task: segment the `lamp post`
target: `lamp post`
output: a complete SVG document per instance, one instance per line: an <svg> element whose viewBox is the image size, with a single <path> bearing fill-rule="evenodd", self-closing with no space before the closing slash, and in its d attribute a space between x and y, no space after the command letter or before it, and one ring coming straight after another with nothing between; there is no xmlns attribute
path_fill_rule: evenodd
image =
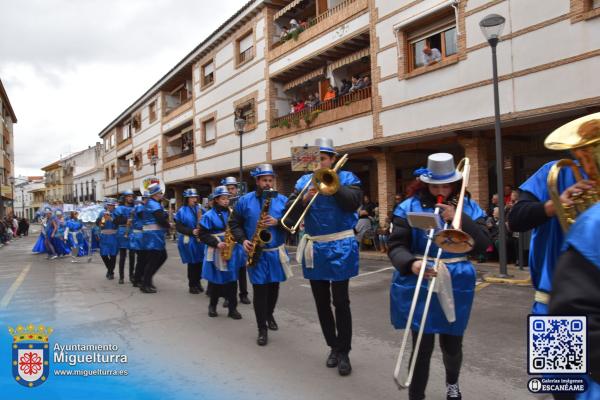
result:
<svg viewBox="0 0 600 400"><path fill-rule="evenodd" d="M246 123L246 120L242 117L240 113L236 112L236 117L234 121L234 125L237 132L238 132L239 138L239 175L240 195L243 194L244 189L243 180L243 163L242 154L243 150L242 143L242 137Z"/></svg>
<svg viewBox="0 0 600 400"><path fill-rule="evenodd" d="M496 48L505 24L505 18L497 14L490 14L483 18L479 24L482 31L491 48L492 52L493 81L494 99L495 127L495 142L496 164L497 186L499 214L499 277L507 277L506 242L506 229L504 209L504 198L502 140L501 136L500 113L497 63Z"/></svg>
<svg viewBox="0 0 600 400"><path fill-rule="evenodd" d="M154 170L154 176L156 176L156 167L158 160L158 158L156 154L153 154L150 161L152 166L153 166Z"/></svg>

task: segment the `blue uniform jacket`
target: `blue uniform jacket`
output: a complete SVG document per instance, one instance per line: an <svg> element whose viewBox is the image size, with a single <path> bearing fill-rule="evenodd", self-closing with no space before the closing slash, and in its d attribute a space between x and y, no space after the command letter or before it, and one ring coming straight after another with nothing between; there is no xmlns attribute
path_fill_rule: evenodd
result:
<svg viewBox="0 0 600 400"><path fill-rule="evenodd" d="M199 241L196 237L185 235L179 232L177 244L182 263L187 264L195 264L202 263L205 245ZM198 222L198 211L202 209L197 205L193 208L185 205L178 210L174 217L175 221L180 223L192 229L197 228Z"/></svg>
<svg viewBox="0 0 600 400"><path fill-rule="evenodd" d="M127 228L126 221L130 218L132 211L134 208L133 206L125 205L119 205L114 212L115 217L122 217L124 222L118 226L117 233L117 237L119 248L123 248L128 249L130 245L130 241L128 237L126 237Z"/></svg>
<svg viewBox="0 0 600 400"><path fill-rule="evenodd" d="M138 204L134 206L134 213L132 221L131 228L129 235L129 249L134 250L142 250L143 248L142 238L143 220L142 221L143 216L144 204Z"/></svg>
<svg viewBox="0 0 600 400"><path fill-rule="evenodd" d="M164 210L160 203L155 200L150 198L144 208L142 222L143 220L143 250L164 250L166 245L165 238L166 230L159 226L157 221L153 214L157 211L164 212Z"/></svg>
<svg viewBox="0 0 600 400"><path fill-rule="evenodd" d="M100 227L100 252L101 256L113 256L117 255L118 251L118 242L116 232L117 227L114 222L114 212L110 214L113 219L111 220L106 219L103 227ZM106 211L101 211L97 219L97 224L101 221Z"/></svg>

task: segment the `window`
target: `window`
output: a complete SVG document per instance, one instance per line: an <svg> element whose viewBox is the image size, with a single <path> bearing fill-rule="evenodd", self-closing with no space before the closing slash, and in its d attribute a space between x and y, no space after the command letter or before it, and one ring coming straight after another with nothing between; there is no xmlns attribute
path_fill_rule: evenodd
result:
<svg viewBox="0 0 600 400"><path fill-rule="evenodd" d="M409 49L409 70L413 70L419 68L435 64L444 60L453 55L457 54L457 46L456 23L453 16L450 16L451 23L445 22L439 23L434 27L428 25L427 32L423 32L423 29L408 35Z"/></svg>
<svg viewBox="0 0 600 400"><path fill-rule="evenodd" d="M112 149L115 145L115 136L117 135L113 134L112 134L110 138L110 146Z"/></svg>
<svg viewBox="0 0 600 400"><path fill-rule="evenodd" d="M237 52L236 57L238 66L250 60L254 57L254 38L253 33L251 30L250 32L238 40L236 43Z"/></svg>
<svg viewBox="0 0 600 400"><path fill-rule="evenodd" d="M109 149L109 147L110 143L108 138L106 138L105 137L104 142L105 151L108 151Z"/></svg>
<svg viewBox="0 0 600 400"><path fill-rule="evenodd" d="M240 104L236 106L236 115L246 120L245 131L246 132L256 128L256 103L254 98L251 99Z"/></svg>
<svg viewBox="0 0 600 400"><path fill-rule="evenodd" d="M136 170L141 170L143 166L143 161L142 152L143 151L139 150L135 152L134 157L134 165Z"/></svg>
<svg viewBox="0 0 600 400"><path fill-rule="evenodd" d="M151 103L150 103L148 107L149 111L149 123L153 123L156 119L156 102L155 101Z"/></svg>
<svg viewBox="0 0 600 400"><path fill-rule="evenodd" d="M204 145L214 143L216 139L216 121L214 117L210 117L212 118L207 119L202 122L202 144Z"/></svg>
<svg viewBox="0 0 600 400"><path fill-rule="evenodd" d="M124 141L130 138L131 134L130 130L131 128L131 121L128 121L122 126L121 131L121 141Z"/></svg>
<svg viewBox="0 0 600 400"><path fill-rule="evenodd" d="M596 9L600 8L600 0L592 0L591 3L591 9Z"/></svg>
<svg viewBox="0 0 600 400"><path fill-rule="evenodd" d="M116 173L115 164L112 164L110 168L111 168L110 173L111 171L110 178L110 179L114 179L116 177Z"/></svg>
<svg viewBox="0 0 600 400"><path fill-rule="evenodd" d="M133 129L135 129L135 132L139 132L139 131L141 128L141 113L137 112L139 113L134 114L131 121L131 126L132 124Z"/></svg>
<svg viewBox="0 0 600 400"><path fill-rule="evenodd" d="M202 66L202 87L208 86L214 82L214 62L212 59L211 61Z"/></svg>

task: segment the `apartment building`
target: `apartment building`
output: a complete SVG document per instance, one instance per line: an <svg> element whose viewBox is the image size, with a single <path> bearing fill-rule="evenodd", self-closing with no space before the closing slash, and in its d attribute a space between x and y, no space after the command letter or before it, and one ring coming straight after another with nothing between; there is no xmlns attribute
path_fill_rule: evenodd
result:
<svg viewBox="0 0 600 400"><path fill-rule="evenodd" d="M7 93L0 79L0 130L2 134L1 147L2 154L0 168L0 216L3 216L12 211L12 203L13 197L12 188L10 184L11 179L14 175L13 129L13 125L17 123L17 118L11 104Z"/></svg>
<svg viewBox="0 0 600 400"><path fill-rule="evenodd" d="M41 204L36 204L34 197L34 191L43 190L45 186L44 183L44 178L41 176L20 176L15 178L14 189L14 207L15 215L21 218L33 219Z"/></svg>
<svg viewBox="0 0 600 400"><path fill-rule="evenodd" d="M249 1L100 133L104 141L105 189L109 195L127 189L140 190L142 179L155 174L165 180L169 196L179 199L185 186L194 186L205 196L225 176L238 174L241 153L245 180L252 183L248 173L255 165L268 161L276 166L279 190L288 194L299 174L290 170L290 147L311 144L317 137L330 136L341 151L349 153L350 160L346 166L361 178L365 192L378 202L383 216L389 211L394 193L401 193L413 178L412 170L425 164L427 154L446 150L457 158L470 157L473 169L469 190L484 207L495 187L491 50L478 26L484 16L495 12L507 19L498 49L501 118L503 123L504 182L517 185L546 161L561 156L543 148L543 137L566 121L600 109L600 77L596 72L600 66L600 2L593 0L398 0ZM371 81L350 91L341 90L354 77ZM235 130L233 122L237 114L247 120L242 136ZM434 59L424 63L423 51L425 44L440 54ZM292 111L293 104L315 98L320 104ZM333 100L328 93L335 88L340 92Z"/></svg>
<svg viewBox="0 0 600 400"><path fill-rule="evenodd" d="M42 168L44 175L45 192L44 195L45 202L52 204L63 204L63 170L61 160L52 163Z"/></svg>
<svg viewBox="0 0 600 400"><path fill-rule="evenodd" d="M103 165L103 147L102 143L98 142L93 146L91 146L69 157L68 164L72 166L72 187L70 190L70 198L69 203L79 204L89 202L101 201L103 198L103 184L104 180Z"/></svg>

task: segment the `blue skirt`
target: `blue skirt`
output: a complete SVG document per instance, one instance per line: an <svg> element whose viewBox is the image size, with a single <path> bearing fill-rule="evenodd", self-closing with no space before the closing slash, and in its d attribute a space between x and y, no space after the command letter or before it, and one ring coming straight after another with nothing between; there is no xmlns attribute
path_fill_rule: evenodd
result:
<svg viewBox="0 0 600 400"><path fill-rule="evenodd" d="M446 264L451 276L455 307L456 321L452 323L448 322L437 298L437 294L433 293L427 318L424 333L440 333L459 336L463 335L468 323L473 302L476 276L475 270L471 263L467 261ZM394 271L390 294L390 300L391 322L396 329L405 329L417 279L417 275L412 274L403 276ZM414 331L418 331L427 293L427 281L423 280L411 327Z"/></svg>
<svg viewBox="0 0 600 400"><path fill-rule="evenodd" d="M313 260L314 268L306 268L304 258L302 263L304 279L315 280L338 281L347 280L358 275L359 269L359 248L358 243L354 237L350 237L332 242L327 242L321 243L313 242Z"/></svg>
<svg viewBox="0 0 600 400"><path fill-rule="evenodd" d="M38 239L34 245L32 251L34 253L43 253L47 252L47 250L45 244L45 237L41 232L38 238Z"/></svg>
<svg viewBox="0 0 600 400"><path fill-rule="evenodd" d="M204 246L206 247L202 270L202 277L212 283L219 284L223 284L236 281L238 277L239 268L246 263L245 254L241 245L235 244L232 254L232 256L227 265L227 271L222 271L218 269L213 261L207 261L207 255L209 250L209 246ZM217 252L214 257L220 257Z"/></svg>
<svg viewBox="0 0 600 400"><path fill-rule="evenodd" d="M123 248L128 249L130 244L130 242L129 237L126 237L125 234L127 231L127 227L121 226L119 226L117 231L117 235L118 243L119 248Z"/></svg>
<svg viewBox="0 0 600 400"><path fill-rule="evenodd" d="M52 243L54 247L56 252L58 256L66 255L70 253L70 249L68 245L63 239L58 237L58 235L52 239Z"/></svg>
<svg viewBox="0 0 600 400"><path fill-rule="evenodd" d="M193 264L202 263L204 258L205 246L204 244L200 242L194 237L188 237L179 233L178 235L177 245L180 256L182 263L187 264ZM187 237L188 243L184 243Z"/></svg>
<svg viewBox="0 0 600 400"><path fill-rule="evenodd" d="M91 234L91 249L92 251L100 249L100 240L99 235L98 235L93 232Z"/></svg>
<svg viewBox="0 0 600 400"><path fill-rule="evenodd" d="M142 250L143 248L143 232L140 230L135 229L137 230L134 230L130 231L129 238L129 249L134 250Z"/></svg>
<svg viewBox="0 0 600 400"><path fill-rule="evenodd" d="M87 243L82 232L75 233L69 233L68 237L67 244L70 248L78 247L78 257L87 256L89 251L89 248ZM77 244L75 242L74 236L76 236Z"/></svg>

